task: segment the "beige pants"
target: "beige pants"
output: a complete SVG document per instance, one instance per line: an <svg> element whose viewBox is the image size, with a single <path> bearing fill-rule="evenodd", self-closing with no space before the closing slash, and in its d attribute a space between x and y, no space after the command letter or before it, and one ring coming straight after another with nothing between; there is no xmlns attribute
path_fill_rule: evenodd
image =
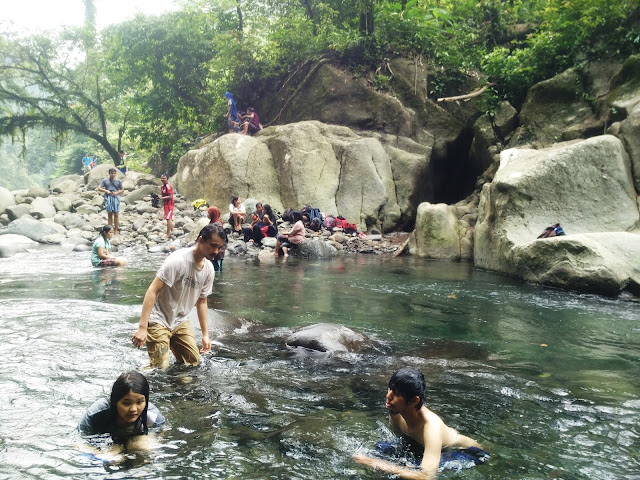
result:
<svg viewBox="0 0 640 480"><path fill-rule="evenodd" d="M198 364L200 356L199 351L194 334L189 321L185 320L177 328L172 331L160 324L156 323L149 323L147 333L147 348L150 359L150 366L166 369L169 365L169 350L173 353L176 358L176 362L194 366Z"/></svg>

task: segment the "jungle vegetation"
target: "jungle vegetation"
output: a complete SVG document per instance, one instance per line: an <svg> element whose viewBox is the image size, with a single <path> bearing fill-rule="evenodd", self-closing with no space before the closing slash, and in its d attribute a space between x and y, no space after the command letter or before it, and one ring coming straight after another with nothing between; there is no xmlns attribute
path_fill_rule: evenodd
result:
<svg viewBox="0 0 640 480"><path fill-rule="evenodd" d="M85 0L85 26L26 36L14 31L0 33L0 178L0 185L6 184L6 171L29 173L46 169L56 175L80 172L80 159L86 152L114 162L120 147L135 154L142 167L149 161L171 170L197 137L223 129L225 108L224 91L242 92L257 82L278 82L304 62L325 56L353 72L369 72L382 90L388 86L388 73L382 68L389 58L402 55L424 63L435 73L427 94L433 99L454 88L461 77L472 74L493 87L485 93L491 101L507 99L518 106L530 86L579 63L606 57L623 57L640 51L640 0L262 0L184 0L180 11L156 16L143 16L96 31L94 0Z"/></svg>

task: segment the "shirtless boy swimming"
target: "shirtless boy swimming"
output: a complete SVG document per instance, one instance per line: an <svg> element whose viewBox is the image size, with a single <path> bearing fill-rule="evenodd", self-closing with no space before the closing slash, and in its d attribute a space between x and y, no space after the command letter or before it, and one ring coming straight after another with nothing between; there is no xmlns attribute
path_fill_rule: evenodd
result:
<svg viewBox="0 0 640 480"><path fill-rule="evenodd" d="M446 449L475 447L482 448L476 441L469 437L462 435L452 428L447 426L438 415L428 409L423 403L425 392L425 382L423 374L415 368L409 367L404 367L393 374L389 382L389 386L386 398L386 406L389 411L389 420L395 434L408 436L424 447L424 452L420 470L415 470L370 457L359 455L353 457L356 462L408 479L434 479L439 466L442 449Z"/></svg>

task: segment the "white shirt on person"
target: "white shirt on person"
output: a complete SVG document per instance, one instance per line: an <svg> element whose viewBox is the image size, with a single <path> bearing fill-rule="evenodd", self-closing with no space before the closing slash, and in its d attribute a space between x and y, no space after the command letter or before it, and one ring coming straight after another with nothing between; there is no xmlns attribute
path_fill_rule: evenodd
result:
<svg viewBox="0 0 640 480"><path fill-rule="evenodd" d="M193 248L185 248L172 253L165 261L156 275L165 285L158 294L150 315L149 322L162 324L169 329L173 330L186 320L189 313L193 308L199 298L205 298L211 294L215 273L211 262L205 260L203 268L198 269L193 254Z"/></svg>

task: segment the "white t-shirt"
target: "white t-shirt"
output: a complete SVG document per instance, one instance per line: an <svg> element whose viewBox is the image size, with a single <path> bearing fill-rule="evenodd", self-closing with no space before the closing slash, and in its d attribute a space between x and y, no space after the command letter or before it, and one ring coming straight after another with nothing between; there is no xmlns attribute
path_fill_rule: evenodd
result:
<svg viewBox="0 0 640 480"><path fill-rule="evenodd" d="M241 213L246 213L246 209L244 205L245 204L240 203L239 207L237 209L238 212ZM236 208L234 204L230 202L229 209L230 214L234 213L236 212Z"/></svg>
<svg viewBox="0 0 640 480"><path fill-rule="evenodd" d="M149 323L159 323L172 330L179 326L193 308L199 298L205 298L211 294L214 280L214 270L211 262L205 260L203 269L198 269L193 255L193 248L177 250L167 258L156 275L165 285L157 296L149 318Z"/></svg>

